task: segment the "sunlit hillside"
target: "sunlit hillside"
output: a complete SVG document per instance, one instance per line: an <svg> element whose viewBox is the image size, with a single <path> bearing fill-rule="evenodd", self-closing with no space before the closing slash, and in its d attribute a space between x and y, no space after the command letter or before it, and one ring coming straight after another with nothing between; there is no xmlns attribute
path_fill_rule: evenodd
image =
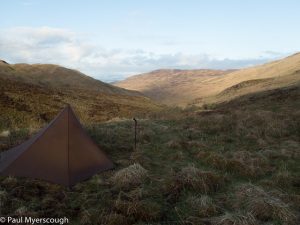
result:
<svg viewBox="0 0 300 225"><path fill-rule="evenodd" d="M158 110L160 106L141 94L112 86L108 84L98 81L76 71L53 65L28 65L24 64L12 65L0 63L0 107L1 111L0 124L0 129L23 127L38 127L50 121L67 103L72 105L82 121L86 123L95 122L106 121L116 117L125 117L130 118L137 115L142 115L152 111Z"/></svg>
<svg viewBox="0 0 300 225"><path fill-rule="evenodd" d="M139 91L159 102L171 105L173 104L183 106L190 103L195 103L202 104L213 101L225 101L231 99L227 90L236 90L236 94L230 93L235 96L236 96L265 89L270 89L295 83L299 81L300 61L300 53L282 59L262 65L243 69L235 71L211 71L207 70L193 71L179 71L174 72L166 70L165 73L159 71L135 76L124 81L116 83L117 86ZM237 91L237 87L243 87L247 85L247 88L243 88L240 92ZM216 99L210 97L217 95L221 98ZM167 78L160 79L161 75L162 76ZM269 80L263 80L269 78ZM222 92L223 90L226 94Z"/></svg>

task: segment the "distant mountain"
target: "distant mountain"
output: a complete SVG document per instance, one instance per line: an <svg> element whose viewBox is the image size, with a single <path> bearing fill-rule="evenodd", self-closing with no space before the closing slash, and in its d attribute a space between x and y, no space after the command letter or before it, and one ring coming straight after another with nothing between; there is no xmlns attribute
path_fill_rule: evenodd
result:
<svg viewBox="0 0 300 225"><path fill-rule="evenodd" d="M94 123L108 120L117 117L131 117L144 114L159 109L160 106L138 92L127 90L110 85L94 79L76 71L54 65L38 65L16 64L14 65L8 64L4 61L0 61L0 131L6 127L37 127L51 120L67 103L71 104L83 123Z"/></svg>
<svg viewBox="0 0 300 225"><path fill-rule="evenodd" d="M225 101L243 94L275 88L281 87L287 85L293 84L299 80L300 62L300 53L282 59L262 65L234 71L197 70L193 70L187 71L183 70L160 70L145 74L138 75L116 83L115 85L121 87L139 91L159 102L170 104L184 105L192 103L200 104L217 101ZM233 89L236 92L233 94Z"/></svg>
<svg viewBox="0 0 300 225"><path fill-rule="evenodd" d="M113 85L124 88L141 92L152 99L162 103L170 105L177 104L181 105L191 101L198 96L199 96L199 92L205 92L205 87L202 86L203 83L208 81L214 78L222 76L233 71L231 70L226 71L218 70L177 70L161 69L163 70L158 70L148 73L133 76L123 81L117 82Z"/></svg>

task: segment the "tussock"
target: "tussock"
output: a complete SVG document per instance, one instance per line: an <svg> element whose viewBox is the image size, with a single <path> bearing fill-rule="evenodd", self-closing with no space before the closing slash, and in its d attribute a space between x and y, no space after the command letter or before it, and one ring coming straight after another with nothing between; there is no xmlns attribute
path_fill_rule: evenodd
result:
<svg viewBox="0 0 300 225"><path fill-rule="evenodd" d="M196 212L197 216L202 217L210 217L216 215L217 211L218 213L217 207L213 202L212 198L206 195L203 195L199 197L197 196L191 196L186 199L186 202L189 207L190 208L191 208Z"/></svg>
<svg viewBox="0 0 300 225"><path fill-rule="evenodd" d="M127 225L131 224L126 217L121 214L116 213L112 213L108 215L101 216L102 220L99 224L104 225Z"/></svg>
<svg viewBox="0 0 300 225"><path fill-rule="evenodd" d="M144 162L146 159L146 158L141 149L138 148L132 152L130 156L131 161L135 162L137 164Z"/></svg>
<svg viewBox="0 0 300 225"><path fill-rule="evenodd" d="M248 152L249 151L239 151L229 154L226 167L228 171L236 172L237 173L243 176L257 177L258 176L264 175L269 169L267 162L267 161L262 155Z"/></svg>
<svg viewBox="0 0 300 225"><path fill-rule="evenodd" d="M277 185L280 187L292 187L293 185L293 184L297 183L297 180L300 180L300 178L298 178L294 177L290 171L285 167L282 167L277 173L272 176L272 181Z"/></svg>
<svg viewBox="0 0 300 225"><path fill-rule="evenodd" d="M7 192L5 191L0 191L0 214L2 214L3 208L5 211L5 206L9 197Z"/></svg>
<svg viewBox="0 0 300 225"><path fill-rule="evenodd" d="M159 218L161 213L161 206L155 202L145 199L147 200L133 200L135 199L129 200L125 200L117 199L115 202L115 207L117 211L126 216L133 216L134 218L146 221L150 221Z"/></svg>
<svg viewBox="0 0 300 225"><path fill-rule="evenodd" d="M278 198L266 192L262 188L249 184L242 184L237 190L235 194L238 202L237 207L243 206L253 214L257 218L261 220L279 220L282 222L289 224L293 224L296 217L291 210L288 205Z"/></svg>
<svg viewBox="0 0 300 225"><path fill-rule="evenodd" d="M174 149L182 148L182 143L178 140L171 140L167 142L166 145L168 147Z"/></svg>
<svg viewBox="0 0 300 225"><path fill-rule="evenodd" d="M227 159L223 156L217 153L211 153L205 160L207 163L217 169L223 170L224 168L225 170L228 165Z"/></svg>
<svg viewBox="0 0 300 225"><path fill-rule="evenodd" d="M91 224L91 213L87 210L83 210L81 213L80 218L80 222L82 225L86 225Z"/></svg>
<svg viewBox="0 0 300 225"><path fill-rule="evenodd" d="M223 215L217 218L213 221L213 225L256 225L259 223L251 213L246 214L236 213L230 213L228 212Z"/></svg>
<svg viewBox="0 0 300 225"><path fill-rule="evenodd" d="M5 130L1 132L0 133L0 137L8 137L10 135L10 131L9 130Z"/></svg>
<svg viewBox="0 0 300 225"><path fill-rule="evenodd" d="M184 159L184 153L182 151L178 150L179 151L176 151L172 157L172 160L180 160Z"/></svg>
<svg viewBox="0 0 300 225"><path fill-rule="evenodd" d="M15 214L19 216L23 216L26 215L27 211L28 213L28 209L24 206L22 206L20 207L15 210Z"/></svg>
<svg viewBox="0 0 300 225"><path fill-rule="evenodd" d="M220 188L223 183L224 179L222 177L211 171L203 171L199 169L194 166L189 166L185 167L177 174L175 178L175 182L179 184L182 188L190 188L198 191L202 193L206 193L213 192Z"/></svg>
<svg viewBox="0 0 300 225"><path fill-rule="evenodd" d="M8 177L3 180L2 185L3 185L11 189L12 188L16 187L17 183L18 185L18 180L14 177L12 176L10 176Z"/></svg>
<svg viewBox="0 0 300 225"><path fill-rule="evenodd" d="M146 179L148 175L148 171L141 166L140 164L136 163L126 168L120 170L115 173L111 179L112 184L117 187L120 188L131 188L135 186L139 185Z"/></svg>
<svg viewBox="0 0 300 225"><path fill-rule="evenodd" d="M210 156L210 153L207 151L199 150L196 155L196 158L199 159L204 159L209 156Z"/></svg>
<svg viewBox="0 0 300 225"><path fill-rule="evenodd" d="M56 207L57 209L57 203L55 199L53 197L49 196L45 196L41 202L41 208L47 209L51 208L55 208Z"/></svg>
<svg viewBox="0 0 300 225"><path fill-rule="evenodd" d="M231 172L238 174L242 176L251 177L256 177L265 174L270 168L268 167L267 160L261 154L251 153L247 151L228 152L223 155L215 152L211 152L199 151L196 157L200 159L204 159L204 160L208 165L213 167L219 170Z"/></svg>

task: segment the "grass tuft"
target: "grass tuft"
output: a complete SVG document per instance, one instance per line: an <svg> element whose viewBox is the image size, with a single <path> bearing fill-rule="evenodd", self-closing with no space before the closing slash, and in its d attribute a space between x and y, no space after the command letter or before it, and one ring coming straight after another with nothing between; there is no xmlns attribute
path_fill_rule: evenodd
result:
<svg viewBox="0 0 300 225"><path fill-rule="evenodd" d="M118 188L131 188L140 185L148 176L148 171L141 166L140 164L136 163L126 168L120 170L115 173L111 179L112 184Z"/></svg>
<svg viewBox="0 0 300 225"><path fill-rule="evenodd" d="M218 212L217 206L214 204L212 198L206 195L203 195L199 197L197 196L191 196L186 199L186 201L187 205L195 211L197 216L202 217L210 217L216 215Z"/></svg>
<svg viewBox="0 0 300 225"><path fill-rule="evenodd" d="M251 213L243 214L236 212L237 213L232 213L226 212L225 214L221 216L214 220L213 224L216 225L256 225L259 223Z"/></svg>
<svg viewBox="0 0 300 225"><path fill-rule="evenodd" d="M274 196L270 193L265 192L262 188L249 184L246 184L239 186L236 192L237 201L239 206L243 206L253 214L257 218L261 220L279 220L284 223L291 224L295 221L296 217L290 208L288 204L284 203L281 199Z"/></svg>
<svg viewBox="0 0 300 225"><path fill-rule="evenodd" d="M192 165L193 166L189 166L182 168L182 169L175 177L175 181L180 187L190 189L196 190L202 193L207 193L214 192L219 189L222 185L224 181L223 177L222 177L214 172L210 171L203 171L199 169Z"/></svg>
<svg viewBox="0 0 300 225"><path fill-rule="evenodd" d="M121 214L115 213L109 213L111 214L102 216L101 223L98 224L105 225L127 225L131 224L127 218Z"/></svg>

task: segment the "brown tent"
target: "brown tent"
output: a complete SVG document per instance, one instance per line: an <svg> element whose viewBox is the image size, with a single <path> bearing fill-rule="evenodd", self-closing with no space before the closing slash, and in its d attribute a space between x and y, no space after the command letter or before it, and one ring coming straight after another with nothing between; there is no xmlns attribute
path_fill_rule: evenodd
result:
<svg viewBox="0 0 300 225"><path fill-rule="evenodd" d="M86 179L98 172L113 168L113 164L109 158L102 152L84 131L70 106L67 106L53 121L32 138L20 145L2 153L0 161L0 175L9 175L42 179L67 186L72 186L78 182Z"/></svg>

